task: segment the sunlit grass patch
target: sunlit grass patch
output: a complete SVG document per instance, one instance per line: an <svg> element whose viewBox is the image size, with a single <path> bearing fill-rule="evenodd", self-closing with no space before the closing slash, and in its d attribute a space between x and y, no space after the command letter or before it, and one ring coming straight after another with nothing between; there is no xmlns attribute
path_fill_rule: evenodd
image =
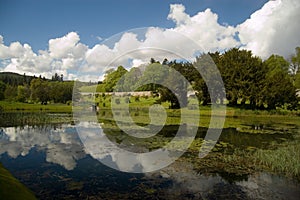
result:
<svg viewBox="0 0 300 200"><path fill-rule="evenodd" d="M2 112L38 112L42 111L49 112L70 113L72 110L72 105L62 104L61 103L55 104L42 105L37 103L26 103L16 102L0 101L0 105L2 108L3 109Z"/></svg>

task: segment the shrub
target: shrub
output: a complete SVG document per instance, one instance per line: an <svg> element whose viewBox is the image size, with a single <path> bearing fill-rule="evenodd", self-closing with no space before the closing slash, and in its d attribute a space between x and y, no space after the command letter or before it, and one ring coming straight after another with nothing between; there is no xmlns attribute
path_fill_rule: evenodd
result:
<svg viewBox="0 0 300 200"><path fill-rule="evenodd" d="M138 102L140 101L139 96L135 96L135 101Z"/></svg>

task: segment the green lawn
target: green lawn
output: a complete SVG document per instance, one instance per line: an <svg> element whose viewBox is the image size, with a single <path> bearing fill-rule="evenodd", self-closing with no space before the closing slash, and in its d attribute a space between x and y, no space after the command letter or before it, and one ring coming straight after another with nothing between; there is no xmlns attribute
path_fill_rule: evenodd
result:
<svg viewBox="0 0 300 200"><path fill-rule="evenodd" d="M147 116L142 116L145 114L133 114L134 120L139 121L147 121L148 115L148 108L159 100L158 98L146 97L138 97L140 98L132 97L116 97L112 103L111 100L111 96L107 95L104 98L100 95L96 97L97 98L85 96L84 99L86 105L82 106L89 107L96 103L99 107L100 111L104 110L111 111L111 105L118 109L124 109L124 102L129 101L129 105L130 109L134 112L141 112L146 113ZM264 110L249 110L238 108L230 107L226 106L226 125L230 126L234 126L236 120L238 122L237 118L244 118L244 117L253 119L254 122L256 118L262 120L270 121L272 118L281 121L286 121L286 118L290 118L287 120L289 121L293 118L298 120L300 113L299 111L290 111L283 109L279 109L270 111ZM72 113L72 105L62 104L56 104L52 103L47 105L42 105L38 103L24 103L16 102L0 101L0 112L45 112L68 113ZM168 109L169 105L168 101L161 104L166 110L169 116L174 116L175 119L170 118L170 124L179 123L178 119L174 120L180 116L180 110L184 114L186 114L192 117L194 115L199 115L202 120L199 125L202 126L208 126L211 114L211 106L199 106L199 110L195 109L195 103L194 99L190 99L188 107L178 110ZM223 107L220 105L216 110L222 111ZM216 115L224 116L225 113L218 113L217 111ZM116 100L117 99L122 103L117 103Z"/></svg>
<svg viewBox="0 0 300 200"><path fill-rule="evenodd" d="M52 112L68 113L72 111L72 107L71 105L63 104L49 104L47 105L35 104L16 102L0 101L0 106L4 112L25 111L24 112L28 111L29 112L41 111Z"/></svg>

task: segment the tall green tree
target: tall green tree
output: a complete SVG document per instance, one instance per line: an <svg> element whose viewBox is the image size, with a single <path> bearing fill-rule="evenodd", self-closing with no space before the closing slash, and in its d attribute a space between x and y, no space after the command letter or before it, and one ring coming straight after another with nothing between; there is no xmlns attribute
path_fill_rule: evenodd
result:
<svg viewBox="0 0 300 200"><path fill-rule="evenodd" d="M122 84L117 84L116 89L118 91L134 91L136 89L135 86L136 84L142 76L142 73L140 68L138 67L132 67L130 71L123 76L122 77L120 80L120 83Z"/></svg>
<svg viewBox="0 0 300 200"><path fill-rule="evenodd" d="M187 80L181 74L177 72L172 68L170 68L168 74L163 83L164 87L160 87L159 90L161 97L161 101L169 101L171 105L170 104L170 108L175 109L177 109L182 108L187 106Z"/></svg>
<svg viewBox="0 0 300 200"><path fill-rule="evenodd" d="M63 103L67 103L67 102L72 100L73 94L74 83L73 81L70 81L66 82L61 82L61 86L63 89L64 90L62 98L60 102ZM74 91L74 95L76 95L76 91Z"/></svg>
<svg viewBox="0 0 300 200"><path fill-rule="evenodd" d="M203 54L197 57L195 61L192 66L196 69L195 73L198 74L193 81L194 81L194 89L198 91L197 92L196 94L203 105L207 105L209 103L217 103L219 100L222 104L225 97L225 93L221 76L214 60L215 58L216 60L220 58L218 52L214 55L214 59L213 60L213 58L210 53L208 54Z"/></svg>
<svg viewBox="0 0 300 200"><path fill-rule="evenodd" d="M120 66L116 69L118 70L111 69L106 72L103 83L105 88L106 93L107 92L111 92L115 90L116 89L116 85L121 78L127 73L127 70L122 66ZM120 85L123 83L119 83Z"/></svg>
<svg viewBox="0 0 300 200"><path fill-rule="evenodd" d="M295 74L293 78L295 87L296 87L296 89L300 90L300 73L299 72Z"/></svg>
<svg viewBox="0 0 300 200"><path fill-rule="evenodd" d="M154 62L154 63L148 65L142 73L142 75L135 86L135 87L139 87L137 89L141 91L151 91L156 92L161 86L159 85L162 85L164 80L167 78L168 74L168 67L164 66L159 63ZM144 84L147 83L149 84Z"/></svg>
<svg viewBox="0 0 300 200"><path fill-rule="evenodd" d="M31 93L30 88L27 84L23 85L19 85L17 89L17 101L24 102L28 101L30 97Z"/></svg>
<svg viewBox="0 0 300 200"><path fill-rule="evenodd" d="M65 103L72 100L73 90L74 86L74 82L72 81L66 81L64 82L57 81L53 82L49 82L48 84L49 90L49 98L56 103Z"/></svg>
<svg viewBox="0 0 300 200"><path fill-rule="evenodd" d="M14 101L16 99L17 95L17 88L16 86L8 85L7 85L4 93L5 99L10 101Z"/></svg>
<svg viewBox="0 0 300 200"><path fill-rule="evenodd" d="M264 63L266 66L268 70L268 73L274 73L280 71L286 74L290 73L289 72L289 65L290 65L288 61L284 59L284 57L278 55L274 55L274 54L270 56Z"/></svg>
<svg viewBox="0 0 300 200"><path fill-rule="evenodd" d="M281 107L287 104L290 109L296 108L297 102L296 93L296 89L294 86L288 70L289 64L282 56L275 55L271 55L264 63L267 70L263 92L264 101L267 105L268 109L276 109L276 107Z"/></svg>
<svg viewBox="0 0 300 200"><path fill-rule="evenodd" d="M56 72L52 77L53 78L50 80L54 81L63 81L63 74L62 74L59 76Z"/></svg>
<svg viewBox="0 0 300 200"><path fill-rule="evenodd" d="M237 105L239 99L243 105L249 100L251 106L254 107L258 106L262 103L261 100L261 93L260 93L263 80L266 72L262 65L262 61L259 57L253 56L251 51L241 50L237 48L233 48L221 55L220 62L218 63L226 89L226 97L230 105Z"/></svg>
<svg viewBox="0 0 300 200"><path fill-rule="evenodd" d="M36 79L34 79L32 80L30 85L31 95L32 100L37 101L42 103L40 104L47 104L47 103L50 99L50 94L49 96L50 88L48 82L43 80L40 78Z"/></svg>

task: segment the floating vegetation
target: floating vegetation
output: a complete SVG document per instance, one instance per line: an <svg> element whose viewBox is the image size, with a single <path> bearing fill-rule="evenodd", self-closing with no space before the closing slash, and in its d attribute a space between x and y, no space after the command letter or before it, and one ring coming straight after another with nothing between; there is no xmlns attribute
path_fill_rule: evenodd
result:
<svg viewBox="0 0 300 200"><path fill-rule="evenodd" d="M243 175L252 173L256 170L254 157L252 156L254 155L249 152L244 150L236 149L232 152L234 153L224 152L218 152L214 151L210 153L205 157L201 159L198 159L192 158L194 161L194 169L200 173L230 173L238 175Z"/></svg>

